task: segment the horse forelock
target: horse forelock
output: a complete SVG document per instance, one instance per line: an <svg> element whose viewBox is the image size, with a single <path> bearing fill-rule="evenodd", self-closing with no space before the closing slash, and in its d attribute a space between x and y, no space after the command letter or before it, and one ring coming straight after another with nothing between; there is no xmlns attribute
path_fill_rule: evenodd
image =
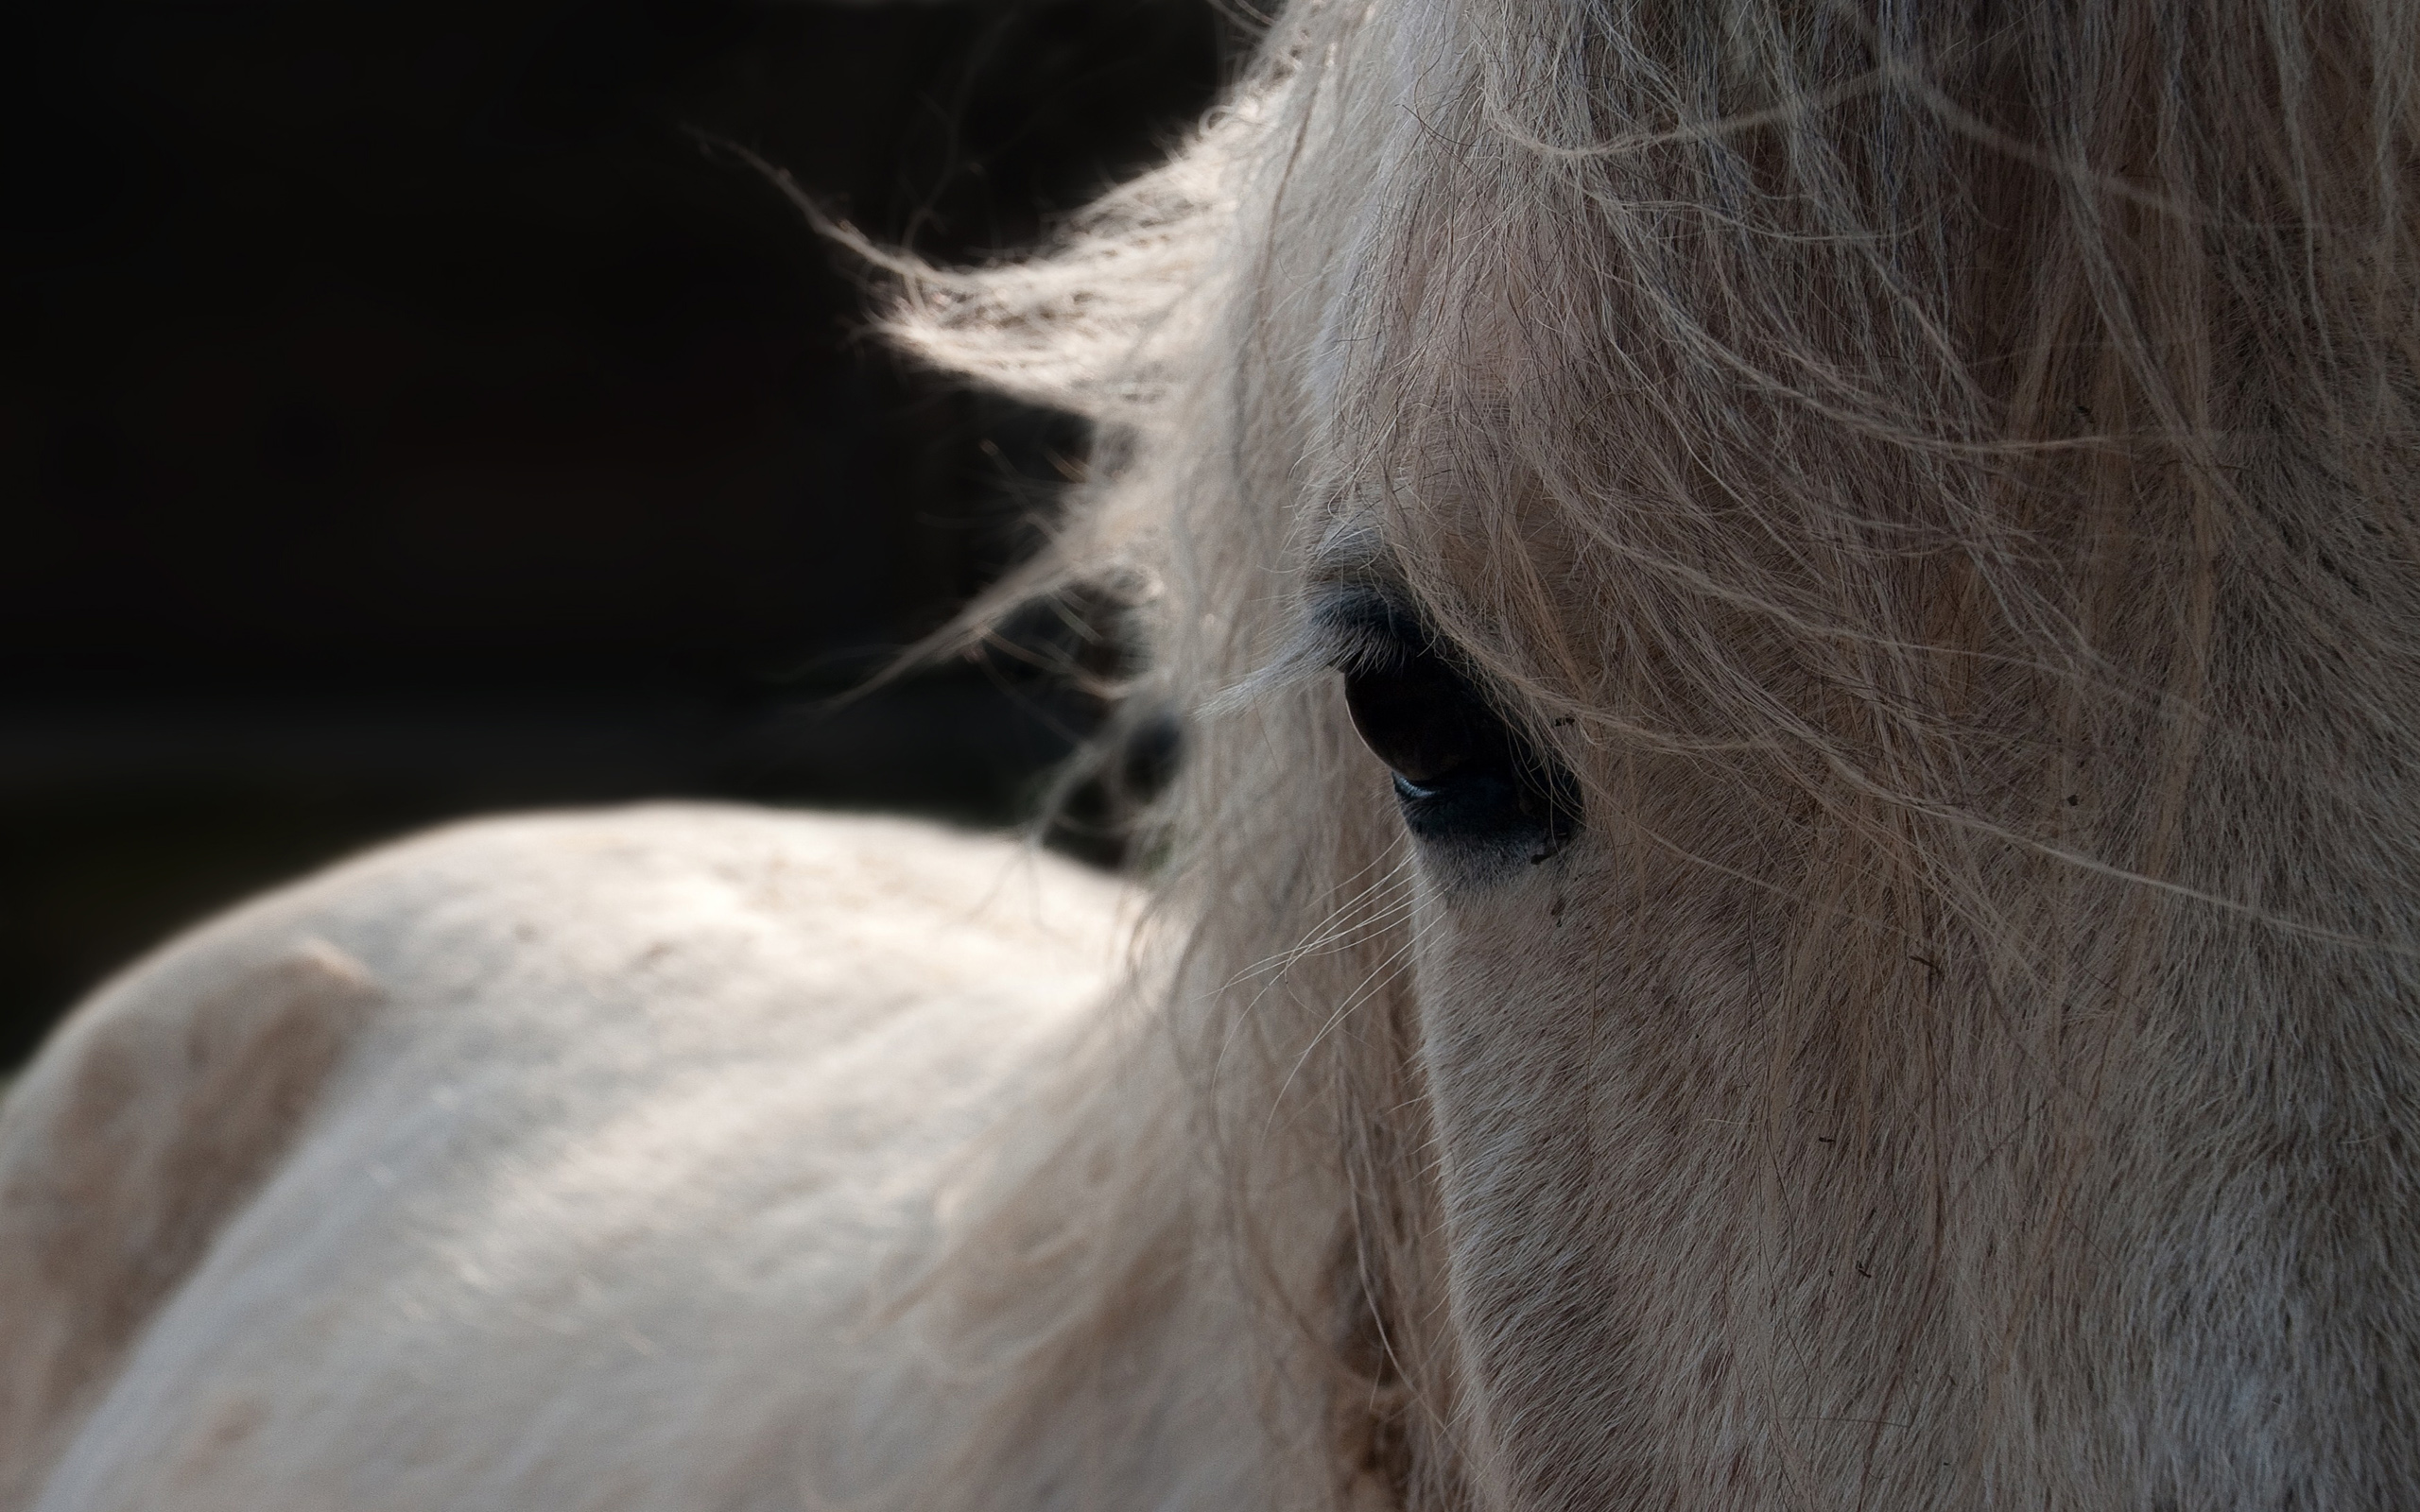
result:
<svg viewBox="0 0 2420 1512"><path fill-rule="evenodd" d="M2377 1439L2312 1426L2380 1261L2354 1254L2318 1283L2280 1279L2289 1230L2324 1228L2226 1159L2194 1165L2111 1100L2172 1110L2183 1140L2377 1194L2404 1189L2392 1125L2409 1057L2386 1010L2411 985L2413 813L2399 739L2414 716L2412 124L2420 23L2397 6L1928 8L1409 0L1296 7L1227 111L1175 160L1023 265L925 279L895 325L933 361L1099 418L1111 441L1052 561L1021 587L1112 572L1142 584L1158 689L1192 714L1186 767L1164 812L1169 949L1150 974L1163 1031L1150 1063L1215 1158L1201 1179L1247 1311L1264 1322L1271 1403L1317 1400L1346 1481L1423 1505L1652 1487L1657 1456L1737 1476L1707 1495L1755 1505L1774 1464L1832 1491L1908 1489L1868 1436L1846 1449L1722 1418L1753 1395L1723 1383L1823 1373L1739 1342L1785 1327L1783 1288L1709 1313L1686 1283L1737 1288L1812 1244L1860 1260L1858 1206L1923 1205L1927 1251L1883 1261L1865 1342L1824 1367L1970 1423L1941 1474L2048 1487L2115 1485L2360 1500L2395 1473ZM1305 610L1334 582L1376 583L1412 608L1583 785L1589 824L1622 849L1640 904L1603 970L1697 993L1704 1040L1635 1029L1676 1109L1699 1074L1757 1087L1769 1108L1824 1108L1855 1169L1803 1177L1849 1215L1813 1240L1773 1190L1747 1258L1687 1249L1716 1220L1673 1208L1669 1289L1638 1298L1640 1336L1702 1343L1706 1449L1643 1440L1609 1376L1606 1441L1571 1450L1629 1470L1564 1484L1519 1461L1520 1382L1471 1374L1490 1318L1446 1307L1440 1166L1413 976L1414 862L1303 635ZM1086 1338L1093 1303L1169 1260L1168 1226L1205 1221L1139 1160L1084 1201L1159 1214L1085 1248L1032 1337ZM2173 1246L2185 1231L2292 1337L2245 1344L2168 1280L2093 1273L2061 1234ZM2090 1351L2059 1332L2094 1310L2171 1319L2160 1363L2101 1362L2103 1390L2163 1398L2113 1438L2070 1382ZM2264 1415L2193 1389L2191 1364L2289 1404ZM2281 1119L2322 1143L2377 1140L2355 1165L2277 1147ZM1047 1209L1066 1164L1038 1159L1001 1203ZM1745 1119L1747 1154L1798 1173L1770 1120Z"/></svg>

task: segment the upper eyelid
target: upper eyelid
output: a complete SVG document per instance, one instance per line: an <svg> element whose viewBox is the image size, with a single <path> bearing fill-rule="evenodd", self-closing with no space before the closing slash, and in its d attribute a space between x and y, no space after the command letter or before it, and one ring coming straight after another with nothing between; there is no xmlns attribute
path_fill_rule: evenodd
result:
<svg viewBox="0 0 2420 1512"><path fill-rule="evenodd" d="M1433 640L1418 615L1385 587L1364 581L1324 585L1307 608L1295 646L1287 660L1312 660L1340 671L1358 671L1387 664L1430 647Z"/></svg>
<svg viewBox="0 0 2420 1512"><path fill-rule="evenodd" d="M1392 580L1366 576L1334 578L1316 587L1292 643L1276 664L1295 669L1320 668L1353 675L1407 670L1416 663L1434 665L1451 676L1500 718L1514 719L1490 679L1475 669L1472 658L1458 643L1437 632Z"/></svg>

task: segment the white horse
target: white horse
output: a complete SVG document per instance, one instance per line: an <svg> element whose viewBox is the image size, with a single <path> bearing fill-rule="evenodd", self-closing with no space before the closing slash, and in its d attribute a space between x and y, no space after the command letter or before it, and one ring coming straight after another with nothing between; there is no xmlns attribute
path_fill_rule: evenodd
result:
<svg viewBox="0 0 2420 1512"><path fill-rule="evenodd" d="M139 967L79 1011L0 1108L0 1503L58 1512L139 1507L2355 1508L2420 1500L2420 534L2412 511L2420 347L2420 10L2385 0L1908 7L1825 0L1305 0L1195 140L1028 262L965 274L907 265L895 335L940 365L1097 418L1097 472L1053 551L999 601L1079 578L1124 583L1190 733L1144 909L1054 862L902 824L687 809L474 825L389 850L236 913Z"/></svg>

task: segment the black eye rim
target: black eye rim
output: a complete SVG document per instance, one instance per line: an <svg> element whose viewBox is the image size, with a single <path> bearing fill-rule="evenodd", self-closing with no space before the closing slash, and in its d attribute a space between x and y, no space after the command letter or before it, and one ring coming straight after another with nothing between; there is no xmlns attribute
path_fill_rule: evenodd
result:
<svg viewBox="0 0 2420 1512"><path fill-rule="evenodd" d="M1374 589L1340 592L1321 608L1322 627L1335 649L1329 663L1343 676L1346 704L1362 743L1387 766L1408 828L1423 842L1495 850L1522 850L1534 865L1564 850L1580 829L1582 813L1579 784L1554 754L1504 715L1462 655L1398 599Z"/></svg>

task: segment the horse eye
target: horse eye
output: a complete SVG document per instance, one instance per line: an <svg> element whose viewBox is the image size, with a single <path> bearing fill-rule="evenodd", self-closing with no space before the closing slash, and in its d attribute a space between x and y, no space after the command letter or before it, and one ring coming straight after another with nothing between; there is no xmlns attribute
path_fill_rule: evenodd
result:
<svg viewBox="0 0 2420 1512"><path fill-rule="evenodd" d="M1345 696L1354 724L1368 748L1390 767L1407 826L1423 842L1526 847L1536 863L1562 850L1577 827L1580 812L1578 789L1568 771L1503 721L1474 684L1434 650L1400 643L1400 653L1376 664L1354 664L1345 669Z"/></svg>

